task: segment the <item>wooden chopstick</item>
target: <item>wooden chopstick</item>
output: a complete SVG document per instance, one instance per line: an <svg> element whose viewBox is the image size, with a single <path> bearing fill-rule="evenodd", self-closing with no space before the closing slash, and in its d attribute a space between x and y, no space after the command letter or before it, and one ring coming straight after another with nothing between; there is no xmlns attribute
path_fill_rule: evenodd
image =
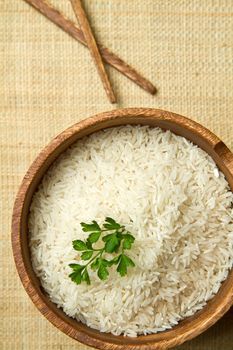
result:
<svg viewBox="0 0 233 350"><path fill-rule="evenodd" d="M32 6L50 20L83 45L87 46L86 41L82 32L75 23L68 19L66 16L44 0L23 0ZM157 91L155 87L149 80L145 78L138 72L115 54L109 50L109 49L99 45L99 48L101 55L105 62L106 62L131 80L136 84L146 91L153 95Z"/></svg>
<svg viewBox="0 0 233 350"><path fill-rule="evenodd" d="M78 20L82 31L86 40L86 42L91 54L102 82L107 95L111 103L115 103L116 99L113 91L107 74L100 53L93 33L88 20L84 9L82 5L81 0L71 0L71 3L73 7L73 9Z"/></svg>

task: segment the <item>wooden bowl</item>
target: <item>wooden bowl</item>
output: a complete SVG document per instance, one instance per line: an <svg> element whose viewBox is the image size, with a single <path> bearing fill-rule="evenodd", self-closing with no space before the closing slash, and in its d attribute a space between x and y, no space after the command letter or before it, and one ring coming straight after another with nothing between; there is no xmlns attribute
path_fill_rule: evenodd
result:
<svg viewBox="0 0 233 350"><path fill-rule="evenodd" d="M113 350L135 350L139 349L148 350L166 349L180 344L198 335L216 322L230 307L233 301L233 268L216 295L204 308L193 316L185 319L172 329L160 333L133 338L114 335L97 331L69 317L52 303L42 287L32 268L28 243L28 216L31 199L47 169L56 158L75 141L84 136L105 128L128 124L138 124L154 126L158 126L164 129L168 129L177 134L185 137L205 150L214 160L229 182L231 189L233 189L233 155L223 142L216 136L208 130L194 121L173 113L160 110L139 108L121 109L99 114L74 125L57 136L38 156L29 169L23 180L15 201L12 224L12 243L15 262L19 275L28 294L38 309L49 321L66 334L83 343L100 349Z"/></svg>

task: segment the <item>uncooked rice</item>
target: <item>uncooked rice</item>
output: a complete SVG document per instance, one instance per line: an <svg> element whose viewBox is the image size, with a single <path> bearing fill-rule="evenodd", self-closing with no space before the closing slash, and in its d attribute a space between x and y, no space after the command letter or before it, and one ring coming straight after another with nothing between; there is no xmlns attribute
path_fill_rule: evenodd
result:
<svg viewBox="0 0 233 350"><path fill-rule="evenodd" d="M152 128L145 126L123 126L100 131L78 141L60 156L45 175L32 201L29 222L30 244L33 267L43 286L52 301L68 315L102 332L110 332L116 335L122 334L133 337L142 334L155 333L173 327L180 320L200 310L218 291L233 264L233 195L225 178L211 158L201 149L184 138L158 128ZM72 240L86 238L86 234L81 230L80 221L88 222L94 219L103 223L105 216L110 216L127 227L136 237L133 247L127 254L136 262L136 267L128 269L128 276L123 278L118 275L114 268L110 268L110 275L107 281L100 281L94 272L90 271L91 285L76 285L68 276L71 272L68 263L75 262L77 254L72 247Z"/></svg>

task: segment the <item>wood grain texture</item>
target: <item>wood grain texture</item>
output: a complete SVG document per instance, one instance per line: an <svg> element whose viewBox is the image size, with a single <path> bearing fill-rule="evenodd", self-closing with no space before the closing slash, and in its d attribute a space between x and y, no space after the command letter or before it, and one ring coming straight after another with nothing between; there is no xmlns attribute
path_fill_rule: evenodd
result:
<svg viewBox="0 0 233 350"><path fill-rule="evenodd" d="M110 102L112 103L116 103L116 99L107 74L96 42L93 32L90 25L86 14L82 5L81 0L71 0L71 3L74 10L76 16L78 20L82 31L94 62L103 85Z"/></svg>
<svg viewBox="0 0 233 350"><path fill-rule="evenodd" d="M46 0L23 0L25 1L36 9L51 21L79 42L85 46L87 46L87 43L82 31L78 27L74 22L70 20L61 12L48 3ZM149 93L153 95L157 92L156 88L149 80L145 78L138 72L132 67L125 62L119 57L108 49L102 46L103 45L98 45L101 55L104 61L113 67L131 80L136 84Z"/></svg>
<svg viewBox="0 0 233 350"><path fill-rule="evenodd" d="M233 270L231 270L227 278L214 298L208 302L204 308L191 317L187 318L171 329L160 333L132 338L101 333L86 326L68 317L50 301L40 284L32 269L28 245L27 228L28 212L33 194L48 168L61 153L74 142L82 137L105 128L129 124L138 124L154 126L158 126L164 129L168 129L177 134L185 137L205 150L215 161L226 177L233 191L233 155L220 139L201 125L182 116L169 112L152 109L134 108L132 109L122 109L100 114L77 123L60 134L43 150L32 164L24 178L15 201L12 222L12 244L15 262L19 275L26 290L35 305L48 320L65 333L83 343L100 349L111 350L163 350L180 344L200 334L216 322L231 307L233 300Z"/></svg>

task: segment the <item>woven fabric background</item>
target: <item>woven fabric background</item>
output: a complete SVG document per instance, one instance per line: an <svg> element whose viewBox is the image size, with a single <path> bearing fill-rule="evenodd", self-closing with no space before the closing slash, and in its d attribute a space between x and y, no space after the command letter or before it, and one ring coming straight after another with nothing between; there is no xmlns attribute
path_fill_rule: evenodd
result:
<svg viewBox="0 0 233 350"><path fill-rule="evenodd" d="M24 174L30 164L41 149L57 134L75 122L102 111L120 107L154 107L170 110L190 117L200 122L221 137L233 151L233 0L83 0L98 40L136 68L147 77L151 79L158 89L158 95L151 96L113 69L108 69L118 100L118 105L110 105L106 97L88 50L82 46L32 8L22 0L0 0L0 100L1 193L0 288L0 349L9 350L55 350L88 349L60 332L41 316L27 296L18 278L13 261L10 240L10 231L12 208L15 195ZM233 315L232 311L207 332L179 348L185 350L233 350ZM75 21L75 18L68 0L53 0L52 3Z"/></svg>

